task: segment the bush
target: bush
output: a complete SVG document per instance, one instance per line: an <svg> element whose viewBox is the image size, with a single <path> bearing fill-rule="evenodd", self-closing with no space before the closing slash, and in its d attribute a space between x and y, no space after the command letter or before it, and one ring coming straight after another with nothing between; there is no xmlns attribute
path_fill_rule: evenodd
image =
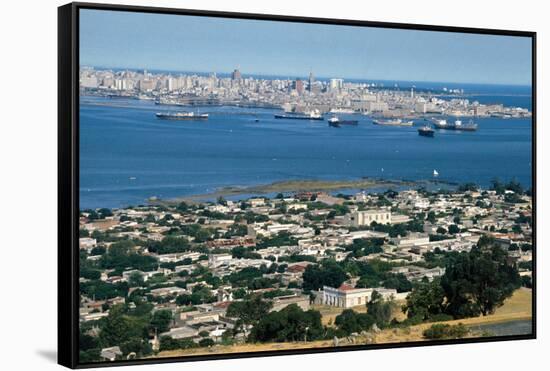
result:
<svg viewBox="0 0 550 371"><path fill-rule="evenodd" d="M160 351L171 350L182 349L193 348L197 346L192 340L188 338L180 339L174 339L170 337L164 336L160 338Z"/></svg>
<svg viewBox="0 0 550 371"><path fill-rule="evenodd" d="M457 325L439 324L434 324L428 329L424 330L423 335L426 339L434 340L449 339L457 339L465 337L469 333L469 329L461 323Z"/></svg>
<svg viewBox="0 0 550 371"><path fill-rule="evenodd" d="M209 347L214 345L214 341L213 340L209 338L204 338L206 339L201 339L199 342L199 346L204 347Z"/></svg>
<svg viewBox="0 0 550 371"><path fill-rule="evenodd" d="M445 314L444 313L440 313L432 316L429 318L429 321L434 322L440 322L453 320L455 318L451 315Z"/></svg>

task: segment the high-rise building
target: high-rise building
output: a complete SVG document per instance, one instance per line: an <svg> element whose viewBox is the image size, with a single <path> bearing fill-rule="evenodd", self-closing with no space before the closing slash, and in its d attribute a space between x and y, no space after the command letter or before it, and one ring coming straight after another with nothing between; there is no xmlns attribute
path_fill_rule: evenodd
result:
<svg viewBox="0 0 550 371"><path fill-rule="evenodd" d="M315 82L315 79L312 72L310 72L308 82L308 89L311 93L312 92L313 86Z"/></svg>
<svg viewBox="0 0 550 371"><path fill-rule="evenodd" d="M304 90L304 84L302 80L300 79L296 79L295 84L295 90L296 90L298 94L303 94Z"/></svg>
<svg viewBox="0 0 550 371"><path fill-rule="evenodd" d="M343 88L343 79L339 79L333 78L334 79L330 79L330 89L333 90L339 90Z"/></svg>
<svg viewBox="0 0 550 371"><path fill-rule="evenodd" d="M241 72L240 73L239 69L235 69L232 73L231 75L231 79L234 80L240 80L242 79Z"/></svg>

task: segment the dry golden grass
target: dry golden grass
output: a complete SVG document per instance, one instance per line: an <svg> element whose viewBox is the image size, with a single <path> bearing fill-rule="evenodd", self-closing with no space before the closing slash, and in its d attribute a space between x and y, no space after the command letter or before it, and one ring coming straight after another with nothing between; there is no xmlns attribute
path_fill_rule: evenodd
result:
<svg viewBox="0 0 550 371"><path fill-rule="evenodd" d="M519 320L527 320L532 318L532 290L524 288L522 288L515 291L512 297L505 302L503 306L497 309L492 315L469 318L457 320L445 321L446 324L455 325L461 323L465 325L472 325L491 324ZM424 340L422 332L435 323L428 323L409 327L406 329L393 329L385 330L376 335L375 340L376 343L385 343L402 342L419 341Z"/></svg>
<svg viewBox="0 0 550 371"><path fill-rule="evenodd" d="M252 352L333 347L333 342L329 340L308 342L276 343L252 344L241 344L229 346L218 345L208 348L185 349L161 352L154 357L177 357L193 355L198 355ZM446 321L445 324L455 324L462 323L466 325L476 325L531 319L532 315L532 290L521 288L515 292L511 298L507 300L503 306L497 309L494 314L483 317L470 318L459 320ZM373 338L360 337L356 339L355 345L371 343L386 344L400 342L423 341L422 332L434 323L428 323L404 328L387 329L375 334ZM323 305L314 305L313 308L321 312L323 324L334 323L334 319L344 308L336 308ZM400 320L404 319L404 314L396 307L396 317ZM366 312L365 305L352 308L359 312ZM343 341L338 344L342 346L353 345Z"/></svg>

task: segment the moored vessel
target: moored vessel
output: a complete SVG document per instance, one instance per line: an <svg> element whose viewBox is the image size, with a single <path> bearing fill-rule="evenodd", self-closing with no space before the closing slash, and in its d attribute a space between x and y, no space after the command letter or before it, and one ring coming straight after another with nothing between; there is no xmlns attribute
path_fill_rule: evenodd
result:
<svg viewBox="0 0 550 371"><path fill-rule="evenodd" d="M320 113L316 112L309 112L311 113L303 114L296 113L286 114L276 114L273 116L277 119L290 119L311 120L324 120L324 118Z"/></svg>
<svg viewBox="0 0 550 371"><path fill-rule="evenodd" d="M428 126L424 126L420 128L419 127L418 132L420 136L430 137L434 137L434 135L435 131L430 127Z"/></svg>
<svg viewBox="0 0 550 371"><path fill-rule="evenodd" d="M400 119L391 119L389 120L373 120L373 124L377 125L386 126L396 126L409 127L413 126L413 121L404 121Z"/></svg>
<svg viewBox="0 0 550 371"><path fill-rule="evenodd" d="M454 123L450 123L445 120L435 120L433 124L435 128L440 129L452 130L463 131L476 131L478 127L477 123L476 125L471 119L467 124L463 124L461 120L455 120Z"/></svg>
<svg viewBox="0 0 550 371"><path fill-rule="evenodd" d="M204 113L186 112L158 112L160 113L156 113L156 117L160 119L167 120L207 120L208 118L208 113Z"/></svg>
<svg viewBox="0 0 550 371"><path fill-rule="evenodd" d="M340 120L336 117L332 117L327 120L328 121L328 125L332 127L340 127Z"/></svg>
<svg viewBox="0 0 550 371"><path fill-rule="evenodd" d="M348 125L357 126L358 124L358 120L341 119L337 116L334 116L328 119L329 125L332 123L336 123L340 125Z"/></svg>

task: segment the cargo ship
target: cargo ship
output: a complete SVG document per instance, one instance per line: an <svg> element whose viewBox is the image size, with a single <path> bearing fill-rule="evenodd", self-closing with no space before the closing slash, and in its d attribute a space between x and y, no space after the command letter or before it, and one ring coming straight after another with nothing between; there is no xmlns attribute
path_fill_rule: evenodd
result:
<svg viewBox="0 0 550 371"><path fill-rule="evenodd" d="M332 123L333 124L344 125L348 125L357 126L358 124L358 120L343 120L337 117L338 116L334 116L329 119L328 120L330 126L335 126L330 124Z"/></svg>
<svg viewBox="0 0 550 371"><path fill-rule="evenodd" d="M377 125L386 126L393 126L408 127L412 127L414 123L412 122L414 121L404 121L400 119L395 119L393 120L373 120L373 124Z"/></svg>
<svg viewBox="0 0 550 371"><path fill-rule="evenodd" d="M208 115L207 113L183 112L166 112L162 113L156 113L156 117L159 119L168 120L206 120L208 119Z"/></svg>
<svg viewBox="0 0 550 371"><path fill-rule="evenodd" d="M428 126L424 126L420 128L419 127L418 132L420 136L430 137L434 137L434 135L435 131L430 127Z"/></svg>
<svg viewBox="0 0 550 371"><path fill-rule="evenodd" d="M276 114L273 116L277 119L290 119L309 120L324 120L324 117L318 113L314 112L310 112L309 114Z"/></svg>
<svg viewBox="0 0 550 371"><path fill-rule="evenodd" d="M332 117L327 120L328 121L328 125L332 127L340 127L340 120L336 117Z"/></svg>
<svg viewBox="0 0 550 371"><path fill-rule="evenodd" d="M468 124L463 124L461 120L455 120L454 123L450 123L445 120L438 120L434 121L434 127L438 129L454 130L461 131L476 131L478 127L478 125L474 123L470 120Z"/></svg>

